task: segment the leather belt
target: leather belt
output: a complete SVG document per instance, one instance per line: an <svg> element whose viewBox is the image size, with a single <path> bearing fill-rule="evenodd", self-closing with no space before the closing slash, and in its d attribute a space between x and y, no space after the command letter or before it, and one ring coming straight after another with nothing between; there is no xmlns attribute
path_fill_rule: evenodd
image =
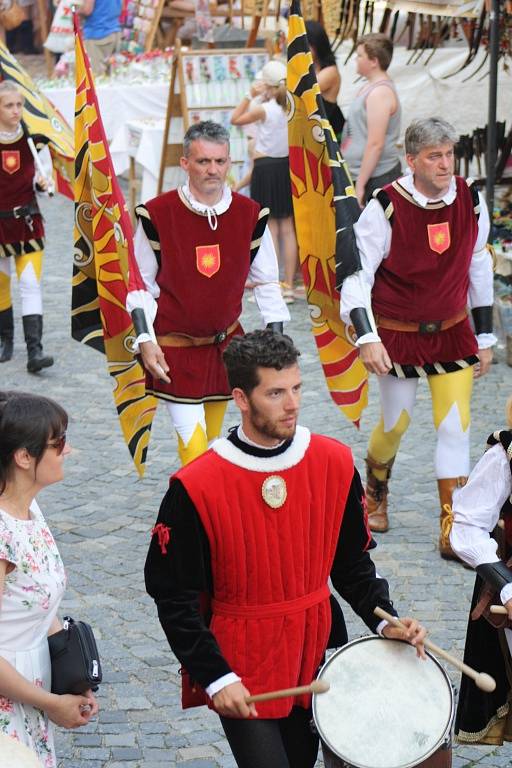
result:
<svg viewBox="0 0 512 768"><path fill-rule="evenodd" d="M29 204L21 206L16 206L9 210L0 210L0 219L5 219L10 218L19 219L29 217L36 214L40 213L37 203L35 201L31 201Z"/></svg>
<svg viewBox="0 0 512 768"><path fill-rule="evenodd" d="M467 316L467 310L465 309L455 316L445 320L437 321L410 322L397 320L392 318L385 318L375 314L375 319L377 326L388 330L392 330L404 332L416 332L422 334L432 334L446 330L463 321Z"/></svg>
<svg viewBox="0 0 512 768"><path fill-rule="evenodd" d="M212 336L206 337L195 337L181 333L173 333L156 337L157 342L160 346L167 347L186 347L203 346L216 344L220 344L225 341L228 336L238 327L239 321L237 320L226 329Z"/></svg>

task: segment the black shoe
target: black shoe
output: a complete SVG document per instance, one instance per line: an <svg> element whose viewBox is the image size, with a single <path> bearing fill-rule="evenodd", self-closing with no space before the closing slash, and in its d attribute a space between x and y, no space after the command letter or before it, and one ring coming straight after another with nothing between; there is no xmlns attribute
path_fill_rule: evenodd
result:
<svg viewBox="0 0 512 768"><path fill-rule="evenodd" d="M0 363L6 362L12 359L13 353L14 326L12 306L8 309L0 312Z"/></svg>
<svg viewBox="0 0 512 768"><path fill-rule="evenodd" d="M35 373L54 364L53 357L43 355L43 351L41 342L42 336L42 315L29 315L22 317L28 357L27 364L27 370L32 373Z"/></svg>

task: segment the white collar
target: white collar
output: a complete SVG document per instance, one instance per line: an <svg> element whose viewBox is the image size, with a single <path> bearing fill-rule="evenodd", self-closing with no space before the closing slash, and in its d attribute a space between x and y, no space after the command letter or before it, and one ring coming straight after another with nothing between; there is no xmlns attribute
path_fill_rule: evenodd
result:
<svg viewBox="0 0 512 768"><path fill-rule="evenodd" d="M259 457L248 454L243 451L226 438L215 440L211 447L220 457L237 466L252 471L266 473L286 470L298 464L303 458L309 446L311 434L307 428L297 425L295 435L289 448L277 455L266 457Z"/></svg>
<svg viewBox="0 0 512 768"><path fill-rule="evenodd" d="M412 173L409 173L397 180L399 184L410 194L418 205L424 208L426 207L428 203L437 202L442 202L447 205L451 205L455 199L457 192L455 176L452 176L447 193L441 198L429 198L418 191L414 184L414 177Z"/></svg>
<svg viewBox="0 0 512 768"><path fill-rule="evenodd" d="M249 439L243 430L242 425L237 426L237 435L240 441L246 443L247 445L255 447L261 450L274 450L282 445L286 441L282 441L276 445L272 446L264 446L253 441Z"/></svg>
<svg viewBox="0 0 512 768"><path fill-rule="evenodd" d="M21 138L23 134L23 128L20 122L18 126L14 131L0 131L0 142L5 143L13 143Z"/></svg>
<svg viewBox="0 0 512 768"><path fill-rule="evenodd" d="M214 206L209 206L197 200L190 191L188 179L181 188L181 192L192 210L200 214L208 217L209 224L212 230L216 230L218 225L217 220L217 216L222 214L227 211L230 206L232 199L232 195L231 188L225 184L223 190L221 198Z"/></svg>

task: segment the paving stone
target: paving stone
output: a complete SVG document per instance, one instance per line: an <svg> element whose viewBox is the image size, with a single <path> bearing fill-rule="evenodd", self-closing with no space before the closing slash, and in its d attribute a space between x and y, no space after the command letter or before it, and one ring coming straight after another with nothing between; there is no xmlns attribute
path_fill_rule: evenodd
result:
<svg viewBox="0 0 512 768"><path fill-rule="evenodd" d="M102 746L102 738L100 734L89 734L77 732L73 737L73 746L78 747L92 746L97 747Z"/></svg>
<svg viewBox="0 0 512 768"><path fill-rule="evenodd" d="M178 760L191 760L195 758L199 759L215 757L219 754L214 747L205 745L198 747L180 748L177 753Z"/></svg>
<svg viewBox="0 0 512 768"><path fill-rule="evenodd" d="M129 762L142 759L142 753L140 749L133 748L127 747L126 748L120 747L112 747L112 757L116 760Z"/></svg>
<svg viewBox="0 0 512 768"><path fill-rule="evenodd" d="M134 733L119 733L117 734L106 734L103 739L105 746L110 747L118 746L125 747L132 747L136 746Z"/></svg>

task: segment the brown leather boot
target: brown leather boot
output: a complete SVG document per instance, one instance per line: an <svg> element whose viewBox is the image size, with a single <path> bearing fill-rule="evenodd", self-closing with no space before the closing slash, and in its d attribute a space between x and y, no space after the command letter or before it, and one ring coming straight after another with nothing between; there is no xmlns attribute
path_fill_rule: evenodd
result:
<svg viewBox="0 0 512 768"><path fill-rule="evenodd" d="M452 549L450 542L449 537L453 523L452 500L452 495L455 488L462 487L467 483L467 477L458 477L454 478L448 478L438 479L438 489L441 507L440 521L439 551L442 558L454 560L462 562Z"/></svg>
<svg viewBox="0 0 512 768"><path fill-rule="evenodd" d="M387 511L388 483L391 473L394 458L387 463L380 463L376 461L368 455L365 460L367 467L366 501L367 503L368 519L370 530L376 532L386 532L389 527L389 523ZM381 470L386 470L386 480L381 480L376 477L373 472L374 469Z"/></svg>

